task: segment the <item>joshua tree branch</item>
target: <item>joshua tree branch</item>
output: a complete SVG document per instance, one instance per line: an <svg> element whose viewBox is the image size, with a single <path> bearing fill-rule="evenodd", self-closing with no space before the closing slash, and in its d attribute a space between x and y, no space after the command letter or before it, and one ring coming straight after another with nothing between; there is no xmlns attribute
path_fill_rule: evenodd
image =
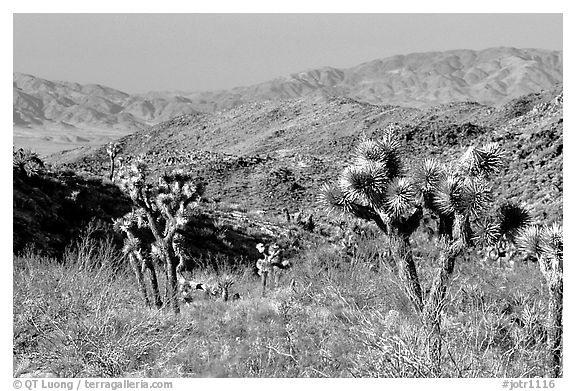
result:
<svg viewBox="0 0 576 391"><path fill-rule="evenodd" d="M193 196L188 198L182 202L181 207L182 210L186 210L189 205L197 200L198 200L199 196L195 195Z"/></svg>
<svg viewBox="0 0 576 391"><path fill-rule="evenodd" d="M454 216L452 215L444 215L440 214L439 216L438 227L438 234L440 238L446 238L450 240L453 238L453 233L452 233L454 221Z"/></svg>
<svg viewBox="0 0 576 391"><path fill-rule="evenodd" d="M386 224L382 219L378 213L371 207L362 205L355 203L351 203L350 206L352 213L357 217L361 219L369 221L373 221L384 233L388 233L388 228Z"/></svg>
<svg viewBox="0 0 576 391"><path fill-rule="evenodd" d="M163 238L159 231L158 227L151 210L147 208L144 208L150 229L151 230L153 235L157 242L161 243L163 242Z"/></svg>

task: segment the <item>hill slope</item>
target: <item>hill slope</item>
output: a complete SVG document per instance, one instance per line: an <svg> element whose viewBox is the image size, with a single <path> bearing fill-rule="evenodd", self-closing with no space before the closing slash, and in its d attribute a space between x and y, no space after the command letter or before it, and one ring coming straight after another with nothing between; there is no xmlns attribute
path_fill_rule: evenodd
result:
<svg viewBox="0 0 576 391"><path fill-rule="evenodd" d="M496 193L507 198L515 198L535 206L535 215L542 220L562 220L562 164L563 94L561 85L547 91L523 96L497 109L476 103L455 103L424 109L412 109L390 106L377 106L345 98L324 97L249 104L215 114L198 114L182 116L121 139L124 159L128 160L143 153L155 172L181 167L205 177L209 182L209 198L234 203L249 209L260 208L278 213L284 206L295 212L315 208L315 197L320 184L335 177L350 158L350 153L361 136L379 137L391 123L398 126L400 135L405 141L407 161L416 157L435 156L443 160L460 155L468 145L496 141L504 147L509 157L508 166L503 176L495 179ZM72 169L103 176L108 161L103 147L83 154L60 154L52 156L51 160Z"/></svg>

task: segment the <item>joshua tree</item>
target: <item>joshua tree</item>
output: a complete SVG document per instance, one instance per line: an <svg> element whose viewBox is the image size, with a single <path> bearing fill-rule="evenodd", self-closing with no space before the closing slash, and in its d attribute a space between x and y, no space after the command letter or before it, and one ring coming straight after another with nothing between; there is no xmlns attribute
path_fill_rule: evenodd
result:
<svg viewBox="0 0 576 391"><path fill-rule="evenodd" d="M427 159L414 166L410 173L403 165L401 144L395 134L391 127L380 141L365 139L355 149L354 162L341 173L338 183L324 185L320 194L320 201L330 211L339 211L374 223L389 237L395 262L395 268L405 292L422 320L425 346L434 372L440 375L441 353L441 316L446 293L455 264L465 247L476 245L492 245L500 240L509 240L510 236L528 223L528 215L524 209L516 205L506 204L500 207L495 218L484 218L492 203L492 193L487 180L503 166L503 153L497 145L492 143L480 148L471 146L459 160L444 165L435 160ZM437 245L440 250L437 269L428 286L429 294L425 294L412 253L412 237L420 225L425 212L437 217Z"/></svg>
<svg viewBox="0 0 576 391"><path fill-rule="evenodd" d="M191 176L179 171L169 174L165 174L160 177L156 186L152 186L147 180L146 165L140 157L131 167L127 167L121 174L120 186L132 199L135 209L132 213L137 216L138 223L150 230L155 240L151 247L150 253L164 265L167 279L165 301L172 308L175 313L179 313L179 307L177 297L177 271L179 267L177 252L179 245L174 241L189 221L192 211L198 203L204 190L204 185L193 180Z"/></svg>
<svg viewBox="0 0 576 391"><path fill-rule="evenodd" d="M549 293L547 335L547 343L549 358L549 377L560 377L562 373L562 324L563 296L563 231L561 226L556 223L549 227L541 228L537 226L529 226L518 236L517 245L520 250L537 259L541 271L547 284Z"/></svg>
<svg viewBox="0 0 576 391"><path fill-rule="evenodd" d="M154 305L158 308L162 307L162 302L158 287L158 281L156 271L153 263L151 259L143 255L142 242L137 236L137 230L147 227L146 219L141 210L133 211L114 221L114 228L119 231L125 234L126 238L124 243L123 252L127 257L133 269L142 295L146 305L150 307L150 300L144 279L144 271L148 270Z"/></svg>
<svg viewBox="0 0 576 391"><path fill-rule="evenodd" d="M32 177L37 175L41 173L45 170L45 166L43 162L36 153L28 149L19 148L19 149L15 151L13 149L13 171L20 175L24 175L28 177Z"/></svg>
<svg viewBox="0 0 576 391"><path fill-rule="evenodd" d="M281 260L281 251L279 246L275 243L271 245L266 249L263 243L259 243L256 247L260 253L264 255L264 259L259 259L256 264L258 270L258 274L261 276L262 290L262 296L264 296L266 288L269 284L273 288L276 281L277 274L275 273L277 269L286 269L290 267L289 261L285 260Z"/></svg>
<svg viewBox="0 0 576 391"><path fill-rule="evenodd" d="M115 168L115 160L116 156L120 153L121 149L118 143L116 143L110 142L107 146L106 150L109 157L110 163L110 170L109 177L110 181L113 181Z"/></svg>

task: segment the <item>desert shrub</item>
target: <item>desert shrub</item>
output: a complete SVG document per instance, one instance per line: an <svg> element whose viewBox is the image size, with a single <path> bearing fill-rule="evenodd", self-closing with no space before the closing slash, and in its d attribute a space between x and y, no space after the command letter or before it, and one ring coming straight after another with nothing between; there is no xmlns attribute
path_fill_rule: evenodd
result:
<svg viewBox="0 0 576 391"><path fill-rule="evenodd" d="M126 273L104 266L79 269L78 264L62 262L33 255L15 258L14 293L14 335L15 359L42 357L41 363L35 363L60 376L117 376L130 370L130 361L141 358L136 352L142 344L142 333L133 331L136 316L132 315L132 319L117 316L119 311L123 311L127 305L117 295L130 292L132 287L123 281L126 277Z"/></svg>
<svg viewBox="0 0 576 391"><path fill-rule="evenodd" d="M344 255L327 243L302 252L292 261L298 266L288 271L287 281L294 278L295 284L282 283L265 298L261 298L259 282L252 269L242 264L232 268L227 259L214 256L193 271L193 279L210 283L229 275L235 280L231 293L240 293L241 300L224 302L199 290L189 305L183 306L179 316L147 308L137 294L138 288L127 265L117 269L106 267L107 262L92 262L93 267L79 268L77 263L37 257L32 251L14 258L14 344L15 374L42 371L61 376L209 377L214 376L245 377L414 377L434 375L429 362L419 349L420 318L409 299L403 293L394 272L385 268L375 270L371 263ZM525 265L514 270L493 268L474 260L455 266L454 279L447 293L441 336L443 340L441 377L540 377L546 368L545 328L546 288L541 286L538 270ZM420 269L430 275L435 266L418 260Z"/></svg>
<svg viewBox="0 0 576 391"><path fill-rule="evenodd" d="M110 224L106 224L100 220L96 219L92 219L88 223L80 232L79 236L64 249L63 262L80 269L108 269L115 271L122 268L122 257L118 250L115 238L111 233Z"/></svg>

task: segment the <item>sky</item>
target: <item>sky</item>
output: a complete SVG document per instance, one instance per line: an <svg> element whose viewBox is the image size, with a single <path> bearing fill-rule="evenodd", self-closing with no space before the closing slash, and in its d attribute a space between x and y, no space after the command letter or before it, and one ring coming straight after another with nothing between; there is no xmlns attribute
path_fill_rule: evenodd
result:
<svg viewBox="0 0 576 391"><path fill-rule="evenodd" d="M482 49L499 46L562 50L562 14L269 14L27 14L13 14L13 70L49 79L101 84L132 93L169 90L190 91L216 90L249 85L292 73L324 66L342 68L354 66L364 62L399 54L456 49Z"/></svg>

